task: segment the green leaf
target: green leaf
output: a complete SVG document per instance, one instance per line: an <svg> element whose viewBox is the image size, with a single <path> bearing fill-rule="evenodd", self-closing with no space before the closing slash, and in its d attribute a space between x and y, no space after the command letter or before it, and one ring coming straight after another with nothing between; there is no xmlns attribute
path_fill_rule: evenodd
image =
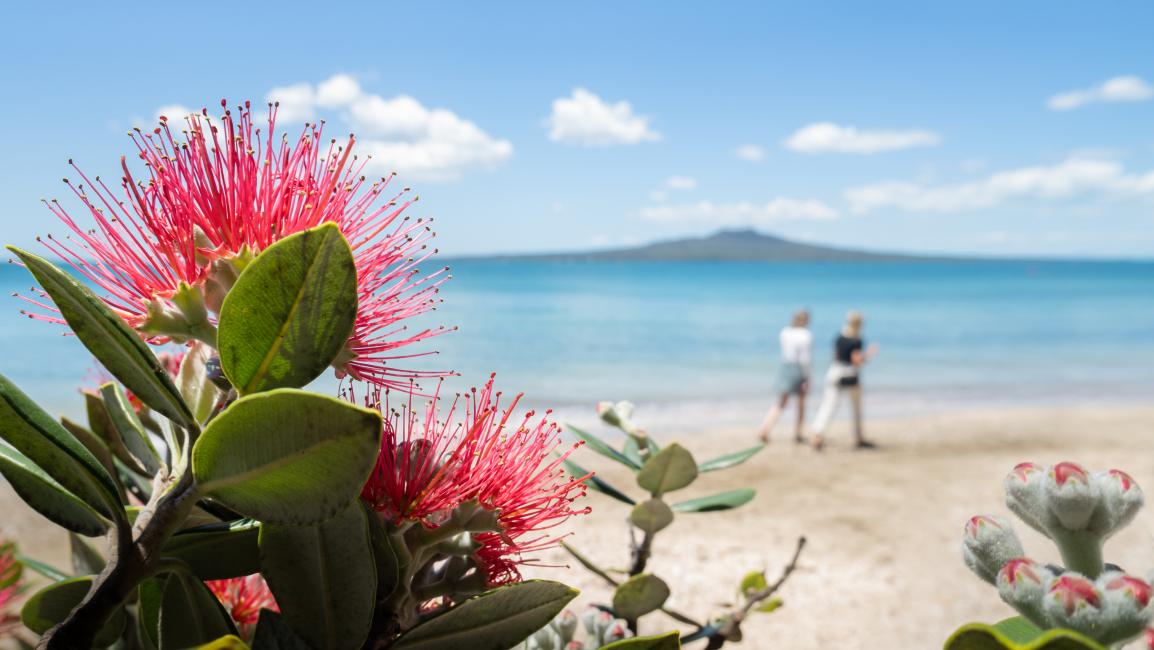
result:
<svg viewBox="0 0 1154 650"><path fill-rule="evenodd" d="M1055 629L1043 631L1021 617L1015 617L993 625L978 623L968 624L956 631L945 644L945 650L1105 650L1104 646L1081 634L1068 629Z"/></svg>
<svg viewBox="0 0 1154 650"><path fill-rule="evenodd" d="M626 466L633 470L637 470L641 468L640 464L635 462L596 436L586 432L572 425L566 425L569 430L577 437L584 441L589 449L601 455L611 459Z"/></svg>
<svg viewBox="0 0 1154 650"><path fill-rule="evenodd" d="M60 424L70 433L87 449L92 453L115 481L117 469L107 445L90 430L66 417L60 417ZM118 492L123 488L118 487Z"/></svg>
<svg viewBox="0 0 1154 650"><path fill-rule="evenodd" d="M351 249L334 223L327 224L294 234L270 246L245 268L225 299L220 312L218 343L224 373L242 395L282 387L302 387L320 375L338 355L352 332L357 309L357 273Z"/></svg>
<svg viewBox="0 0 1154 650"><path fill-rule="evenodd" d="M77 535L69 533L69 547L73 573L77 575L97 575L105 568L105 559L100 553Z"/></svg>
<svg viewBox="0 0 1154 650"><path fill-rule="evenodd" d="M640 446L638 443L637 439L631 436L627 436L622 447L622 454L625 456L636 465L639 466L643 464L643 460L640 453Z"/></svg>
<svg viewBox="0 0 1154 650"><path fill-rule="evenodd" d="M675 503L670 507L676 512L684 512L689 513L719 511L736 508L752 500L756 493L753 489L744 488L725 492Z"/></svg>
<svg viewBox="0 0 1154 650"><path fill-rule="evenodd" d="M313 650L306 642L296 635L284 620L282 614L266 609L261 611L253 638L253 646L261 650Z"/></svg>
<svg viewBox="0 0 1154 650"><path fill-rule="evenodd" d="M681 648L679 632L671 632L662 635L630 638L618 641L602 646L600 650L677 650Z"/></svg>
<svg viewBox="0 0 1154 650"><path fill-rule="evenodd" d="M10 246L9 250L16 254L52 299L71 329L85 346L109 372L144 403L182 426L195 428L195 423L168 374L137 333L125 324L123 320L110 311L100 299L66 273L42 258Z"/></svg>
<svg viewBox="0 0 1154 650"><path fill-rule="evenodd" d="M138 603L137 608L137 624L139 637L146 641L145 646L155 649L159 647L159 621L160 609L164 594L165 583L168 578L168 574L161 574L155 577L147 579L141 582L137 590Z"/></svg>
<svg viewBox="0 0 1154 650"><path fill-rule="evenodd" d="M395 541L383 517L372 510L367 504L362 503L369 532L369 537L374 559L377 579L377 601L383 601L395 592L400 585L401 577L411 564L412 554L402 540Z"/></svg>
<svg viewBox="0 0 1154 650"><path fill-rule="evenodd" d="M0 445L0 471L20 497L33 509L54 523L68 530L92 537L103 535L108 529L108 523L92 508L68 491L22 454L6 445Z"/></svg>
<svg viewBox="0 0 1154 650"><path fill-rule="evenodd" d="M196 443L192 455L193 472L200 490L235 511L268 524L303 524L319 522L338 513L358 496L377 458L382 426L380 414L337 399L294 389L279 389L242 398L212 420Z"/></svg>
<svg viewBox="0 0 1154 650"><path fill-rule="evenodd" d="M144 470L142 473L148 476L153 476L159 471L161 464L159 455L149 439L147 434L123 391L114 383L109 382L101 386L100 390L104 405L114 427L132 460Z"/></svg>
<svg viewBox="0 0 1154 650"><path fill-rule="evenodd" d="M234 635L227 635L219 638L209 643L203 645L197 646L195 650L250 650L250 647L241 639Z"/></svg>
<svg viewBox="0 0 1154 650"><path fill-rule="evenodd" d="M743 576L739 588L739 593L743 596L748 596L767 587L768 585L764 572L756 571L751 571Z"/></svg>
<svg viewBox="0 0 1154 650"><path fill-rule="evenodd" d="M651 535L665 528L673 522L674 514L668 505L658 498L653 498L639 504L634 507L629 516L631 522L642 531Z"/></svg>
<svg viewBox="0 0 1154 650"><path fill-rule="evenodd" d="M639 486L656 496L688 486L696 479L698 472L696 462L688 450L676 443L672 443L650 458L638 473L636 478Z"/></svg>
<svg viewBox="0 0 1154 650"><path fill-rule="evenodd" d="M644 615L661 608L670 595L670 590L667 584L655 575L644 573L632 577L618 586L614 593L612 604L614 613L619 617L629 621L634 621Z"/></svg>
<svg viewBox="0 0 1154 650"><path fill-rule="evenodd" d="M163 556L176 558L186 562L201 580L217 580L251 575L260 571L260 563L258 543L259 524L252 520L238 520L219 530L191 530L178 533L170 538L164 545L161 552Z"/></svg>
<svg viewBox="0 0 1154 650"><path fill-rule="evenodd" d="M237 631L230 617L210 590L198 579L183 572L172 572L165 581L159 613L158 632L160 650L184 649L211 642L222 636L235 635Z"/></svg>
<svg viewBox="0 0 1154 650"><path fill-rule="evenodd" d="M0 437L66 489L102 515L111 519L113 510L120 507L117 485L97 459L59 423L48 415L6 378L0 375Z"/></svg>
<svg viewBox="0 0 1154 650"><path fill-rule="evenodd" d="M761 613L771 613L777 610L784 604L782 599L779 597L772 597L757 606L754 611Z"/></svg>
<svg viewBox="0 0 1154 650"><path fill-rule="evenodd" d="M94 582L91 576L86 576L66 580L49 585L31 596L21 610L21 619L25 626L37 634L43 635L51 628L64 620L83 599ZM96 635L95 644L100 647L105 647L116 641L120 636L126 622L125 611L121 608L116 611Z"/></svg>
<svg viewBox="0 0 1154 650"><path fill-rule="evenodd" d="M759 445L715 458L709 460L701 463L698 468L699 472L709 472L727 468L741 464L748 460L761 451L765 447L764 443Z"/></svg>
<svg viewBox="0 0 1154 650"><path fill-rule="evenodd" d="M629 505L634 505L636 502L631 498L595 475L589 472L569 459L565 459L563 463L566 469L575 477L588 476L584 482L589 488L595 491L600 492Z"/></svg>
<svg viewBox="0 0 1154 650"><path fill-rule="evenodd" d="M144 475L148 473L147 469L133 457L121 437L118 427L113 423L112 416L100 395L87 391L83 391L88 421L89 425L94 433L106 446L114 460L114 466L118 460L120 465L129 471L137 475Z"/></svg>
<svg viewBox="0 0 1154 650"><path fill-rule="evenodd" d="M193 343L188 349L178 371L177 381L182 397L190 407L197 422L205 422L212 413L221 390L208 378L206 364L212 352L210 347L199 341Z"/></svg>
<svg viewBox="0 0 1154 650"><path fill-rule="evenodd" d="M283 526L262 524L259 541L262 572L285 618L295 632L317 650L359 649L367 637L371 626L377 590L375 564L369 540L369 533L364 510L355 501L333 518L312 526Z"/></svg>
<svg viewBox="0 0 1154 650"><path fill-rule="evenodd" d="M474 597L406 632L391 646L389 650L507 650L548 624L579 592L555 581L530 580L497 588Z"/></svg>
<svg viewBox="0 0 1154 650"><path fill-rule="evenodd" d="M46 577L55 582L66 580L73 577L63 571L45 563L30 557L21 554L16 556L17 561L26 568Z"/></svg>

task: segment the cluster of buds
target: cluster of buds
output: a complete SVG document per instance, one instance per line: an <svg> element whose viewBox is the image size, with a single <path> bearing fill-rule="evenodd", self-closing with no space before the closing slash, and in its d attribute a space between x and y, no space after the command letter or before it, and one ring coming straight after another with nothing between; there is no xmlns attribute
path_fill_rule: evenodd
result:
<svg viewBox="0 0 1154 650"><path fill-rule="evenodd" d="M578 627L578 618L571 610L564 610L548 625L531 636L514 650L594 650L629 637L633 636L626 622L601 609L591 607L580 616L580 621L585 633L584 641L577 639Z"/></svg>
<svg viewBox="0 0 1154 650"><path fill-rule="evenodd" d="M1031 463L1018 464L1005 479L1006 504L1018 517L1056 543L1066 566L1045 565L1028 558L1008 519L985 515L972 517L965 526L963 553L966 564L982 579L996 586L1003 600L1040 628L1069 628L1105 644L1121 643L1140 635L1154 617L1151 585L1101 560L1104 541L1131 521L1144 502L1142 491L1130 476L1119 470L1091 473L1075 463L1065 462L1049 467Z"/></svg>

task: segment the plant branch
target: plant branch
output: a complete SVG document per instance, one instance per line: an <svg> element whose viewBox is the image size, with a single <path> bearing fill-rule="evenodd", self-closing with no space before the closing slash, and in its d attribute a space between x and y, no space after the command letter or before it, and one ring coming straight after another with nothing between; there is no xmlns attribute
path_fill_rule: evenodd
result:
<svg viewBox="0 0 1154 650"><path fill-rule="evenodd" d="M728 639L739 637L741 623L752 609L760 603L769 598L780 589L796 569L800 555L808 540L803 536L798 538L797 545L791 560L784 568L778 580L762 589L747 596L745 604L731 615L716 631L708 637L709 641L705 650L715 650L722 647Z"/></svg>

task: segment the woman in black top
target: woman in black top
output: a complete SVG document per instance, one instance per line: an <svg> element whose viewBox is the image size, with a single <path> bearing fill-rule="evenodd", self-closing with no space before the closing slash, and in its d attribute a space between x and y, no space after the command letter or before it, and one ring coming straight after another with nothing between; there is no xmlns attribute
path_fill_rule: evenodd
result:
<svg viewBox="0 0 1154 650"><path fill-rule="evenodd" d="M849 311L845 324L834 345L834 359L827 374L821 402L812 426L814 448L821 449L824 444L824 432L832 418L842 395L846 395L850 398L853 411L854 431L857 448L873 448L874 444L863 437L860 374L861 369L877 352L877 345L865 347L861 335L863 317L858 311Z"/></svg>

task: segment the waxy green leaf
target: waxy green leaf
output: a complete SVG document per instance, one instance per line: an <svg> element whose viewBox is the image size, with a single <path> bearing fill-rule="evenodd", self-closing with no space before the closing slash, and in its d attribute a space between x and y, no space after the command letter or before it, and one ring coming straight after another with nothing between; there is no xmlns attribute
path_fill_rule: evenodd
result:
<svg viewBox="0 0 1154 650"><path fill-rule="evenodd" d="M51 628L65 619L87 594L93 583L93 578L88 576L69 579L49 585L32 595L26 602L21 611L21 619L25 626L37 634L44 634ZM124 628L127 618L123 609L118 609L96 635L95 644L99 647L105 647L116 641Z"/></svg>
<svg viewBox="0 0 1154 650"><path fill-rule="evenodd" d="M710 472L735 466L745 462L761 451L766 447L763 443L759 445L728 454L702 462L698 468L699 472Z"/></svg>
<svg viewBox="0 0 1154 650"><path fill-rule="evenodd" d="M9 245L8 249L17 255L51 298L70 327L84 345L108 371L145 404L183 426L195 428L195 424L188 408L184 403L168 374L138 334L107 308L97 296L66 273L42 258Z"/></svg>
<svg viewBox="0 0 1154 650"><path fill-rule="evenodd" d="M103 556L94 548L77 535L69 533L69 546L73 575L95 575L100 573L105 567L106 562Z"/></svg>
<svg viewBox="0 0 1154 650"><path fill-rule="evenodd" d="M590 472L568 459L562 461L565 467L573 476L577 477L589 475L583 482L590 488L595 491L600 492L629 505L634 505L636 502L630 497Z"/></svg>
<svg viewBox="0 0 1154 650"><path fill-rule="evenodd" d="M976 623L966 625L955 632L945 644L944 650L1107 650L1104 646L1081 634L1067 629L1042 630L1022 617L1014 617L993 625Z"/></svg>
<svg viewBox="0 0 1154 650"><path fill-rule="evenodd" d="M653 498L636 505L630 513L629 518L632 524L642 531L651 535L665 528L673 522L674 514L668 505L659 499Z"/></svg>
<svg viewBox="0 0 1154 650"><path fill-rule="evenodd" d="M695 480L698 474L697 464L688 450L676 443L672 443L648 459L637 475L636 479L639 486L656 496L688 486Z"/></svg>
<svg viewBox="0 0 1154 650"><path fill-rule="evenodd" d="M672 505L672 510L676 512L706 512L727 510L741 506L753 499L756 493L754 489L744 488L679 502Z"/></svg>
<svg viewBox="0 0 1154 650"><path fill-rule="evenodd" d="M111 422L131 459L141 468L145 476L153 476L158 472L161 465L160 456L152 444L145 430L122 389L114 383L109 382L101 386L100 391L102 400Z"/></svg>
<svg viewBox="0 0 1154 650"><path fill-rule="evenodd" d="M319 522L338 513L358 496L377 458L382 424L380 414L342 400L294 389L278 389L241 398L210 422L194 446L192 457L193 472L200 491L239 513L266 523L295 525Z"/></svg>
<svg viewBox="0 0 1154 650"><path fill-rule="evenodd" d="M120 506L118 486L98 460L58 422L48 415L6 378L0 375L0 437L57 482L90 507L109 519Z"/></svg>
<svg viewBox="0 0 1154 650"><path fill-rule="evenodd" d="M218 344L224 373L242 395L282 387L302 387L320 375L338 355L352 332L357 309L357 274L352 252L336 224L329 223L290 236L270 246L245 268L225 299L220 314Z"/></svg>
<svg viewBox="0 0 1154 650"><path fill-rule="evenodd" d="M563 584L548 581L530 580L497 588L467 600L452 609L425 622L406 632L391 646L390 650L507 650L548 624L579 592Z"/></svg>
<svg viewBox="0 0 1154 650"><path fill-rule="evenodd" d="M570 432L580 439L584 441L589 449L605 457L613 460L634 470L640 469L641 465L615 449L602 439L579 428L572 425L566 425Z"/></svg>
<svg viewBox="0 0 1154 650"><path fill-rule="evenodd" d="M92 508L68 491L22 454L6 445L0 445L0 471L16 492L29 506L54 523L70 531L92 537L103 535L108 529L108 522Z"/></svg>
<svg viewBox="0 0 1154 650"><path fill-rule="evenodd" d="M260 564L258 544L259 524L252 520L241 520L228 524L180 532L168 539L162 549L162 555L179 559L186 563L201 580L217 580L250 575L260 571Z"/></svg>
<svg viewBox="0 0 1154 650"><path fill-rule="evenodd" d="M679 632L671 632L661 635L629 638L620 640L601 647L600 650L677 650L681 648Z"/></svg>
<svg viewBox="0 0 1154 650"><path fill-rule="evenodd" d="M354 502L333 518L311 526L294 526L262 525L259 539L261 568L284 617L295 632L317 650L355 650L362 647L371 627L377 591L375 564L365 512L359 503Z"/></svg>
<svg viewBox="0 0 1154 650"><path fill-rule="evenodd" d="M164 583L158 622L159 650L172 650L192 648L211 642L222 636L237 634L234 624L217 599L201 580L179 571L169 574Z"/></svg>
<svg viewBox="0 0 1154 650"><path fill-rule="evenodd" d="M614 613L627 621L634 621L644 615L661 608L670 595L670 590L667 584L655 575L644 573L632 577L619 585L613 595L612 605Z"/></svg>

